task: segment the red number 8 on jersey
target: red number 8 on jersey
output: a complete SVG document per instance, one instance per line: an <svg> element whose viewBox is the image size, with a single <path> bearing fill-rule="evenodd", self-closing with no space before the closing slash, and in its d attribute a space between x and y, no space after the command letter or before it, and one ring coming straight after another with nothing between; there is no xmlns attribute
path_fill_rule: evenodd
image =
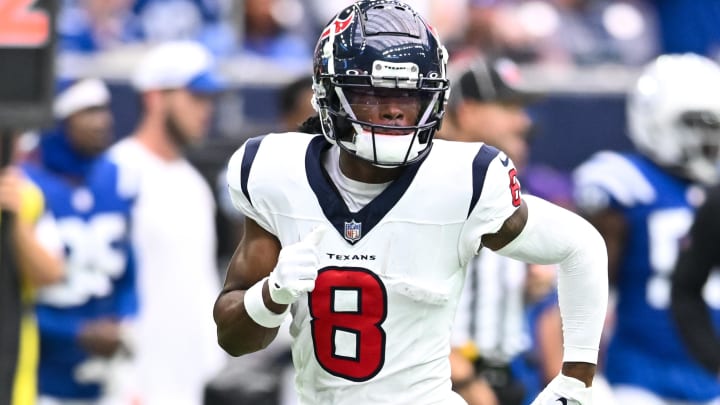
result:
<svg viewBox="0 0 720 405"><path fill-rule="evenodd" d="M376 375L381 369L384 363L386 335L381 326L387 315L387 293L380 279L373 273L366 269L358 268L327 268L319 271L315 283L315 287L309 298L309 307L312 318L311 325L315 356L319 364L330 374L356 382L367 381Z"/></svg>

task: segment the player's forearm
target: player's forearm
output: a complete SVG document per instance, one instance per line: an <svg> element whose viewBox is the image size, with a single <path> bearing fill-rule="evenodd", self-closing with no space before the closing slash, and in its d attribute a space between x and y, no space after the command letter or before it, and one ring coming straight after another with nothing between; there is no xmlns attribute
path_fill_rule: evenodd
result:
<svg viewBox="0 0 720 405"><path fill-rule="evenodd" d="M215 304L214 317L217 327L218 343L225 351L234 356L238 356L264 349L275 338L278 328L267 328L258 324L249 316L244 303L246 291L232 290L222 293ZM281 313L286 306L279 306L270 300L266 285L263 285L263 298L267 298L268 309Z"/></svg>
<svg viewBox="0 0 720 405"><path fill-rule="evenodd" d="M577 362L596 363L597 359L599 344L606 315L608 294L607 257L603 240L596 232L596 237L590 236L593 230L586 230L586 238L578 237L581 241L574 249L573 253L560 263L560 271L558 277L558 289L560 310L563 323L564 353L564 362ZM570 238L578 236L573 234Z"/></svg>
<svg viewBox="0 0 720 405"><path fill-rule="evenodd" d="M534 197L527 197L528 211L528 220L522 232L515 240L498 252L529 263L548 264L558 263L560 268L558 285L561 316L563 321L564 355L563 359L567 363L596 363L602 329L606 313L608 294L607 265L607 253L603 239L591 225L576 214Z"/></svg>

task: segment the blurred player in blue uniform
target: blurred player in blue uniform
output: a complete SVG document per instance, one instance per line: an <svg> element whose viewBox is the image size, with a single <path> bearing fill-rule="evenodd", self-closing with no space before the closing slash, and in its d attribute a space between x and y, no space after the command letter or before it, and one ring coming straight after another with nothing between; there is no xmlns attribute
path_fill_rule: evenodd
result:
<svg viewBox="0 0 720 405"><path fill-rule="evenodd" d="M41 189L46 199L46 208L56 219L58 231L65 248L66 274L64 282L39 290L37 310L41 341L39 376L40 404L98 403L107 390L106 380L116 359L123 351L123 321L135 314L137 309L133 255L129 243L129 213L134 198L123 188L118 169L101 154L110 143L112 118L108 106L110 95L105 85L100 80L87 79L62 82L53 108L58 122L56 127L41 136L37 151L22 168Z"/></svg>
<svg viewBox="0 0 720 405"><path fill-rule="evenodd" d="M678 253L679 242L691 225L695 208L703 196L702 185L716 183L720 135L718 121L720 114L720 67L699 55L662 55L647 66L630 91L627 106L630 137L640 153L599 152L575 171L577 204L603 234L608 247L610 278L617 291L616 325L608 349L605 373L614 390L618 404L720 404L720 379L705 370L689 356L670 317L671 276ZM715 314L720 314L720 308L713 308Z"/></svg>

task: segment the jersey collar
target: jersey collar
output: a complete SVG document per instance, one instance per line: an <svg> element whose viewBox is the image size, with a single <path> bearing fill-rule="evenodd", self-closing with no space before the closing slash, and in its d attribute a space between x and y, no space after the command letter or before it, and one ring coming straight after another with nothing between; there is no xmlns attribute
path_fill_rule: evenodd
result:
<svg viewBox="0 0 720 405"><path fill-rule="evenodd" d="M305 161L306 171L309 183L326 218L347 242L353 245L359 241L375 227L399 201L409 187L424 160L406 167L402 174L375 198L359 211L355 213L350 212L342 197L333 183L322 164L322 153L332 145L322 136L318 136L311 141L307 150Z"/></svg>

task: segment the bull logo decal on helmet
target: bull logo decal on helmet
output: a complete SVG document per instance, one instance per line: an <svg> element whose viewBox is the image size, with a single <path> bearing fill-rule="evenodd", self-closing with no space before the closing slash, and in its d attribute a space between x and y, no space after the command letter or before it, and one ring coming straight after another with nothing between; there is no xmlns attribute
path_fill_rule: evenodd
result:
<svg viewBox="0 0 720 405"><path fill-rule="evenodd" d="M339 16L323 31L320 37L320 40L327 38L330 34L331 30L334 24L334 31L335 35L339 34L345 31L350 25L355 15L354 9L352 10L348 16L343 19Z"/></svg>

